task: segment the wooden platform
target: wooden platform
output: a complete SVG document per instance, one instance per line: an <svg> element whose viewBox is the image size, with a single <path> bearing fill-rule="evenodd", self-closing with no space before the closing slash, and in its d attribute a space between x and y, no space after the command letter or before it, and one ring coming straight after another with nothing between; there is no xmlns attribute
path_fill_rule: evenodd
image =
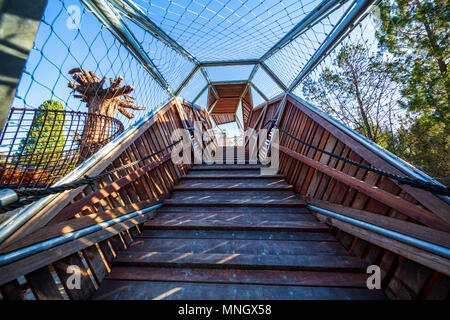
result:
<svg viewBox="0 0 450 320"><path fill-rule="evenodd" d="M366 267L359 258L352 257L328 231L328 227L318 221L305 207L305 203L294 195L292 189L281 176L261 176L259 165L198 165L193 167L176 187L172 195L158 212L155 218L145 223L142 231L126 251L121 251L114 259L111 272L105 279L93 299L384 299L379 291L366 289Z"/></svg>

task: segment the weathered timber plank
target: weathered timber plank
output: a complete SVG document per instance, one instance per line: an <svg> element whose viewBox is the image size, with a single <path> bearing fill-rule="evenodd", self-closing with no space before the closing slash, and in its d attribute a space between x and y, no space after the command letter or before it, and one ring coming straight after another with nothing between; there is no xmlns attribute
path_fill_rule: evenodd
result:
<svg viewBox="0 0 450 320"><path fill-rule="evenodd" d="M147 252L135 252L130 250L125 252L119 252L117 256L113 261L114 265L127 265L146 266L169 267L184 267L215 268L231 268L254 269L277 270L303 270L326 271L360 271L365 270L365 265L357 258L346 255L342 256L292 255L262 255L240 254L223 254L217 253L213 254L157 252L150 254Z"/></svg>
<svg viewBox="0 0 450 320"><path fill-rule="evenodd" d="M178 282L169 283L165 282L127 281L109 280L105 280L104 284L95 295L95 299L123 300L130 299L154 299L158 300L162 299L223 300L275 300L279 299L284 300L298 300L302 299L315 300L319 299L332 300L351 300L384 299L381 293L373 290L354 288L339 288L319 287L297 286L274 286L235 284L190 283Z"/></svg>
<svg viewBox="0 0 450 320"><path fill-rule="evenodd" d="M67 294L71 300L84 300L90 298L92 294L96 291L96 289L89 275L87 270L84 266L80 257L77 252L68 256L53 263L53 266L61 281ZM79 269L79 276L80 282L78 284L70 280L75 278L73 277L75 270L70 270L69 267L72 268L75 266Z"/></svg>
<svg viewBox="0 0 450 320"><path fill-rule="evenodd" d="M402 199L383 190L358 180L351 176L324 165L314 160L308 158L300 154L280 146L281 151L303 162L312 167L313 167L355 189L366 194L375 199L388 205L418 221L431 227L446 231L450 231L450 226L444 221L430 212L412 203Z"/></svg>
<svg viewBox="0 0 450 320"><path fill-rule="evenodd" d="M275 285L304 286L345 287L353 287L366 288L367 275L360 273L321 272L307 271L294 271L260 270L225 269L165 268L128 267L117 266L113 270L107 277L108 280L158 281L172 281L222 283L247 284L266 284Z"/></svg>

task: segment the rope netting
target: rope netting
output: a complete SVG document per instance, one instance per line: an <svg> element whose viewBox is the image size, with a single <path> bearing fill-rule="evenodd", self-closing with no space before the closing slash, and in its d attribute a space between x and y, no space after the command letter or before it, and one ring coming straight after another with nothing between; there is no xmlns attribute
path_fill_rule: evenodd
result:
<svg viewBox="0 0 450 320"><path fill-rule="evenodd" d="M43 102L54 101L62 103L65 112L92 112L118 119L125 128L174 96L179 96L202 107L206 107L208 90L216 82L248 82L254 107L284 92L291 92L312 102L347 125L363 133L362 124L352 116L359 112L358 105L345 96L331 96L335 92L320 90L341 83L333 83L333 76L342 70L343 64L348 62L369 64L376 60L378 44L375 35L374 1L354 0L247 0L133 0L49 0L37 32L33 45L11 106L15 108L42 109ZM398 87L370 76L362 79L368 96L362 98L370 102L366 112L372 123L395 127L401 114L398 109L389 108L389 112L380 113L377 104L395 104L398 97ZM11 154L12 147L2 143L0 153ZM354 59L341 58L346 54ZM384 55L383 60L388 61L389 57ZM237 118L242 122L240 111ZM343 116L343 108L348 116Z"/></svg>

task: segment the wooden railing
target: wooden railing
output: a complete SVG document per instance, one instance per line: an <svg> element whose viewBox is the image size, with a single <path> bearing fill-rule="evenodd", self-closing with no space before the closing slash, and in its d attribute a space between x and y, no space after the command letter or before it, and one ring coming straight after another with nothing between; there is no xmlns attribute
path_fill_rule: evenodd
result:
<svg viewBox="0 0 450 320"><path fill-rule="evenodd" d="M51 240L60 238L116 218L126 217L130 213L150 207L158 203L172 192L173 187L186 172L190 165L172 163L170 151L165 151L132 167L114 173L100 180L96 186L88 186L60 194L35 216L21 227L0 245L0 255L15 252L24 248L34 248L38 244L43 244ZM0 267L0 292L4 299L85 299L90 297L110 270L110 263L119 250L127 249L135 234L140 232L139 226L153 215L155 211L150 211L100 230L41 251ZM202 132L211 129L211 123L206 112L188 104L180 99L174 99L161 109L135 131L121 141L118 147L96 164L88 173L92 176L127 164L163 149L173 143L172 134L176 129L185 129L186 125L193 127L195 121L202 121ZM81 272L80 289L69 286L68 281L74 266Z"/></svg>
<svg viewBox="0 0 450 320"><path fill-rule="evenodd" d="M398 185L395 181L321 153L299 142L280 132L280 151L279 170L294 187L296 192L308 202L324 209L332 209L340 214L364 221L444 247L450 248L450 206L444 201L430 192L404 185ZM443 257L359 228L319 213L315 213L318 219L330 225L333 232L351 254L360 257L370 265L374 264L380 266L382 273L382 287L388 297L400 299L432 298L443 299L448 295L450 278L450 261ZM399 175L405 175L401 170L375 152L365 144L350 136L340 127L292 95L288 95L287 99L278 121L280 127L295 137L313 145L343 157ZM276 115L283 100L281 96L254 110L249 118L248 127L258 130Z"/></svg>

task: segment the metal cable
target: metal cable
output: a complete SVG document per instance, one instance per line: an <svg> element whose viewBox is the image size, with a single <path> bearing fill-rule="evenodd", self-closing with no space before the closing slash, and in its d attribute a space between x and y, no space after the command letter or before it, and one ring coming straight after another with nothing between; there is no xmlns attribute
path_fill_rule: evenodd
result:
<svg viewBox="0 0 450 320"><path fill-rule="evenodd" d="M277 124L275 118L270 120L263 126L266 127L268 123L272 123L272 128L275 127L288 136L293 139L315 150L326 154L337 159L353 165L366 170L388 177L397 181L401 184L405 184L431 192L437 194L443 195L450 196L450 189L446 187L441 186L431 183L417 179L408 177L404 177L394 174L359 163L341 156L320 148L302 140L294 136L282 128Z"/></svg>
<svg viewBox="0 0 450 320"><path fill-rule="evenodd" d="M89 185L93 183L97 180L101 178L109 175L116 172L126 169L155 156L165 151L179 143L183 139L181 138L168 146L153 153L140 159L134 161L130 163L106 172L100 174L92 177L86 176L83 178L70 183L60 185L55 187L51 187L44 189L33 189L15 190L19 197L29 197L12 204L6 206L0 207L0 213L2 213L23 207L51 194L55 194L74 189L85 185Z"/></svg>

